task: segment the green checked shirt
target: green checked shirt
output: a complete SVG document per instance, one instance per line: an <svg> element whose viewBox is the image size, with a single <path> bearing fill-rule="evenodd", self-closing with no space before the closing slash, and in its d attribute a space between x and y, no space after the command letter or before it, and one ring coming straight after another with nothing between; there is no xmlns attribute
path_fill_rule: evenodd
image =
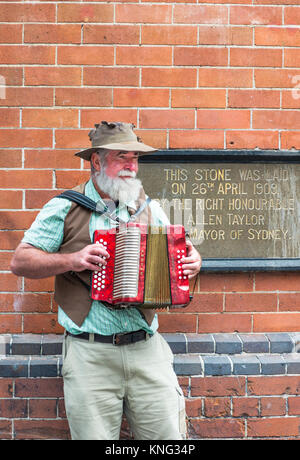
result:
<svg viewBox="0 0 300 460"><path fill-rule="evenodd" d="M156 314L150 327L136 308L132 308L116 310L106 308L103 304L98 301L93 301L88 315L80 327L75 324L64 312L59 306L58 319L59 324L72 334L78 334L82 332L97 333L103 335L110 335L116 333L129 332L143 329L151 335L159 328ZM30 244L42 250L50 253L54 253L58 251L62 242L64 233L64 222L72 204L68 199L53 198L46 204L40 212L30 228L25 233L22 242ZM111 227L109 218L101 216L96 213L92 213L89 227L90 237L92 242L95 229L108 229ZM169 223L168 219L159 205L156 201L150 201L151 212L155 225L165 225ZM90 179L85 188L85 194L94 201L98 202L101 198L95 188L91 179ZM117 208L117 216L124 221L128 221L130 217L126 205L122 205ZM131 207L135 208L132 203L128 203Z"/></svg>

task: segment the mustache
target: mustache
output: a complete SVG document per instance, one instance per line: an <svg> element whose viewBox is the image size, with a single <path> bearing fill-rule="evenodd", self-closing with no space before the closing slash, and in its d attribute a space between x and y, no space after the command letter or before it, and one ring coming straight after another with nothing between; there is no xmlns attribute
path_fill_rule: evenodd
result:
<svg viewBox="0 0 300 460"><path fill-rule="evenodd" d="M120 177L125 176L135 178L136 176L136 172L134 171L125 170L121 170L120 172L119 170L118 177Z"/></svg>

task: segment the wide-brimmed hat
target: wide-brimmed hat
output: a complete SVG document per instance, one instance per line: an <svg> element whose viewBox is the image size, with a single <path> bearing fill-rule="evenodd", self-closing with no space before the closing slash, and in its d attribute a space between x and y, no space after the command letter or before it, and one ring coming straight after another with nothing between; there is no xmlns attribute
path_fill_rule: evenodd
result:
<svg viewBox="0 0 300 460"><path fill-rule="evenodd" d="M89 133L89 137L92 143L92 147L76 153L75 155L80 157L86 160L90 160L92 153L98 149L118 150L125 151L131 151L140 152L140 154L145 154L158 150L145 144L137 137L133 130L135 126L130 123L117 122L109 123L103 120L100 124L95 124L95 129L92 129Z"/></svg>

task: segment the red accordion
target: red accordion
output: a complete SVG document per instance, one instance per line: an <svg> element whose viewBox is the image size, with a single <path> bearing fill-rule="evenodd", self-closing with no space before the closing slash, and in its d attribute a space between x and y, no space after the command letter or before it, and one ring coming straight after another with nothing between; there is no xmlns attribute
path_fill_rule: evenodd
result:
<svg viewBox="0 0 300 460"><path fill-rule="evenodd" d="M110 255L106 265L99 265L99 271L92 272L91 289L91 295L92 299L107 303L118 308L127 307L132 304L146 308L184 307L190 302L189 287L189 281L187 276L183 274L181 259L186 255L186 249L185 228L180 225L171 225L160 227L134 223L128 223L109 230L97 230L94 234L94 243L100 243L105 247Z"/></svg>

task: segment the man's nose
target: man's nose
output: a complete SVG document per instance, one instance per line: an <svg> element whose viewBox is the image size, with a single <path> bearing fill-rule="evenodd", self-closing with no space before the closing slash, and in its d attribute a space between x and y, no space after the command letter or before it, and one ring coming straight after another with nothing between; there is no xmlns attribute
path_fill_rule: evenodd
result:
<svg viewBox="0 0 300 460"><path fill-rule="evenodd" d="M124 169L126 169L130 171L136 171L137 166L135 161L129 161L131 160L127 161L124 167Z"/></svg>

